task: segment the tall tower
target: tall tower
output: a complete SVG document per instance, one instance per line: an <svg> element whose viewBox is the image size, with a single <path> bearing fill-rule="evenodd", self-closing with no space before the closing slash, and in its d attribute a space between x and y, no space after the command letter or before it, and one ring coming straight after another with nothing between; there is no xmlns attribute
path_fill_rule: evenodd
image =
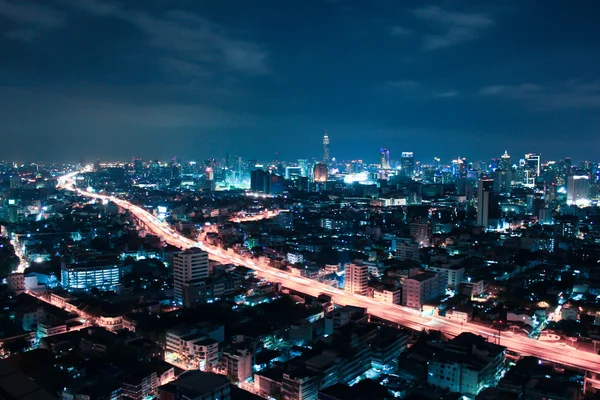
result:
<svg viewBox="0 0 600 400"><path fill-rule="evenodd" d="M329 165L330 156L329 147L329 143L330 143L327 131L325 131L323 139L323 162L325 165Z"/></svg>
<svg viewBox="0 0 600 400"><path fill-rule="evenodd" d="M491 201L490 198L493 188L494 181L491 179L480 179L478 185L477 208L477 220L476 222L477 226L483 227L487 229L489 225L489 218Z"/></svg>
<svg viewBox="0 0 600 400"><path fill-rule="evenodd" d="M499 168L505 171L510 171L512 167L511 164L511 160L510 156L505 149L505 153L501 156L500 164L499 162Z"/></svg>
<svg viewBox="0 0 600 400"><path fill-rule="evenodd" d="M380 165L381 169L390 169L390 154L389 150L382 148L380 150L380 156L381 160Z"/></svg>

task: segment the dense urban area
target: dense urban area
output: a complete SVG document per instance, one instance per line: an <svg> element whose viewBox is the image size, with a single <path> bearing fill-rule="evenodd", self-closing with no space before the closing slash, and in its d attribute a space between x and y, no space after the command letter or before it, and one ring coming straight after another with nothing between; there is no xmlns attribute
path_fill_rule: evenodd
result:
<svg viewBox="0 0 600 400"><path fill-rule="evenodd" d="M480 399L573 400L596 397L600 382L600 267L600 164L586 161L550 160L535 152L516 157L501 149L494 160L417 160L411 151L395 155L384 149L372 151L379 161L371 163L355 160L339 161L330 156L330 137L324 134L320 159L252 161L235 156L196 161L134 159L121 162L85 161L69 164L0 163L0 299L2 309L0 329L0 399L126 400L167 399L207 400L250 399L314 400L389 399Z"/></svg>

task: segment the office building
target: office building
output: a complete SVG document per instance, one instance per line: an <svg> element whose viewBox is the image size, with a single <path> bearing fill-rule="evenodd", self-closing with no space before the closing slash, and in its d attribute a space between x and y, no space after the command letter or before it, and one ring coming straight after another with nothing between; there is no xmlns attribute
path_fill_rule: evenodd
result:
<svg viewBox="0 0 600 400"><path fill-rule="evenodd" d="M266 194L270 193L271 187L271 173L260 168L252 170L250 174L251 178L251 192L256 193L262 193Z"/></svg>
<svg viewBox="0 0 600 400"><path fill-rule="evenodd" d="M513 177L511 170L497 169L493 174L493 192L499 194L510 194Z"/></svg>
<svg viewBox="0 0 600 400"><path fill-rule="evenodd" d="M285 179L287 180L291 180L297 178L295 177L303 176L303 168L299 166L289 166L285 168Z"/></svg>
<svg viewBox="0 0 600 400"><path fill-rule="evenodd" d="M500 161L498 165L498 168L503 170L506 171L510 171L512 170L511 159L509 154L508 154L506 150L505 153L501 156Z"/></svg>
<svg viewBox="0 0 600 400"><path fill-rule="evenodd" d="M402 289L402 305L419 309L428 301L432 301L441 296L445 293L445 277L437 273L431 272L422 272L404 279Z"/></svg>
<svg viewBox="0 0 600 400"><path fill-rule="evenodd" d="M362 295L367 295L368 287L368 266L361 263L350 263L345 265L345 281L344 288L346 292L354 293Z"/></svg>
<svg viewBox="0 0 600 400"><path fill-rule="evenodd" d="M541 161L541 155L538 153L526 153L523 167L524 169L524 185L532 187L535 185L537 177L541 176L540 175Z"/></svg>
<svg viewBox="0 0 600 400"><path fill-rule="evenodd" d="M590 188L589 177L586 175L573 175L568 177L567 186L567 204L570 205L584 206L589 205L590 201L589 196Z"/></svg>
<svg viewBox="0 0 600 400"><path fill-rule="evenodd" d="M330 160L330 151L329 144L330 142L327 131L325 131L323 139L323 164L328 165Z"/></svg>
<svg viewBox="0 0 600 400"><path fill-rule="evenodd" d="M476 224L487 229L489 225L489 215L491 204L491 197L493 189L493 185L494 181L491 179L481 179L478 184L477 207L477 220Z"/></svg>
<svg viewBox="0 0 600 400"><path fill-rule="evenodd" d="M189 249L175 254L173 258L174 284L174 302L179 305L189 306L198 300L199 296L197 292L199 288L203 287L203 284L209 276L209 262L208 253L196 248Z"/></svg>
<svg viewBox="0 0 600 400"><path fill-rule="evenodd" d="M466 179L467 177L467 162L466 158L457 157L459 158L452 160L452 176L457 179Z"/></svg>
<svg viewBox="0 0 600 400"><path fill-rule="evenodd" d="M120 279L123 273L120 264L114 263L92 262L86 263L62 263L61 268L61 284L65 289L72 290L89 290L95 287L105 290L114 290L120 283Z"/></svg>
<svg viewBox="0 0 600 400"><path fill-rule="evenodd" d="M411 178L414 176L415 172L415 165L414 156L413 152L402 152L401 155L401 173L405 176Z"/></svg>
<svg viewBox="0 0 600 400"><path fill-rule="evenodd" d="M390 154L389 150L382 148L380 150L380 168L383 169L390 169Z"/></svg>
<svg viewBox="0 0 600 400"><path fill-rule="evenodd" d="M328 168L326 164L322 163L316 163L313 169L313 181L317 183L323 183L327 182L328 178Z"/></svg>
<svg viewBox="0 0 600 400"><path fill-rule="evenodd" d="M22 184L21 177L17 174L15 174L10 176L10 189L18 189L22 188Z"/></svg>

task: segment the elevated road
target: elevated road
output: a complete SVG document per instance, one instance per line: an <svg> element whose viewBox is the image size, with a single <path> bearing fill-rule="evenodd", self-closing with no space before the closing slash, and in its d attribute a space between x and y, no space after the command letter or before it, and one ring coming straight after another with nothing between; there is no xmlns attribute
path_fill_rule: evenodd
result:
<svg viewBox="0 0 600 400"><path fill-rule="evenodd" d="M136 218L145 225L147 229L171 245L184 249L192 247L198 247L209 253L211 259L222 263L241 265L256 271L258 275L274 282L278 282L290 289L313 296L317 296L322 293L331 296L335 304L365 307L371 315L384 319L415 330L430 329L443 331L447 336L456 336L463 332L469 332L486 337L489 341L506 347L510 350L525 356L533 356L560 364L600 374L600 359L599 355L554 343L546 342L500 332L472 323L462 323L441 317L423 316L420 311L392 304L379 302L374 299L346 292L313 280L296 276L269 266L266 260L259 260L239 255L230 250L226 251L218 247L195 241L184 237L143 209L124 200L111 196L75 189L72 180L77 173L72 173L59 178L59 184L62 188L75 191L90 198L112 201L122 208L127 210Z"/></svg>

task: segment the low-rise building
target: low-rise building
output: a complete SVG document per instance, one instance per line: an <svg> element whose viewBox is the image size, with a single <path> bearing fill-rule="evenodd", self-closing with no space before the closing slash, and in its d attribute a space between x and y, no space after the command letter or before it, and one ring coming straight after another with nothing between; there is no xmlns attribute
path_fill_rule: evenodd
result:
<svg viewBox="0 0 600 400"><path fill-rule="evenodd" d="M484 387L492 385L499 379L505 361L505 347L487 342L486 338L469 333L463 333L445 344L442 351L435 354L434 358L428 362L428 371L427 382L436 387L458 393L464 393L474 395L478 394Z"/></svg>

